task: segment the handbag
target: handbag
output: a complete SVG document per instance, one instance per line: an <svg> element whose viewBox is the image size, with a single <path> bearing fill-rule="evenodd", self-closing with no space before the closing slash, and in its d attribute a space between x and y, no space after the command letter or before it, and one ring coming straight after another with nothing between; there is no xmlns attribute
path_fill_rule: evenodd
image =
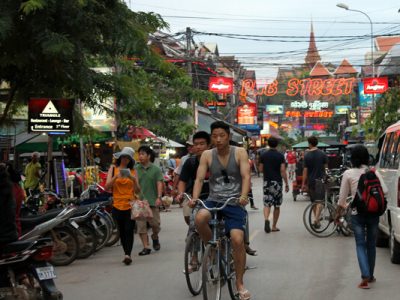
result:
<svg viewBox="0 0 400 300"><path fill-rule="evenodd" d="M131 218L132 220L143 221L147 221L152 219L153 215L152 211L148 202L144 200L137 200L130 202L131 206Z"/></svg>

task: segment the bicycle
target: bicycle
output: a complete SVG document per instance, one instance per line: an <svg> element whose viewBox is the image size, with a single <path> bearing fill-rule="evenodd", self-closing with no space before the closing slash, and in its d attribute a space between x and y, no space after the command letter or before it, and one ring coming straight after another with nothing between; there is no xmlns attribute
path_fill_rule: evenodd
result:
<svg viewBox="0 0 400 300"><path fill-rule="evenodd" d="M306 229L313 235L319 237L328 237L336 232L341 233L346 236L350 235L352 231L351 227L350 216L351 213L349 205L344 215L341 223L335 223L335 215L337 203L339 197L340 181L342 177L342 173L338 174L335 174L336 171L342 172L342 168L337 170L327 171L327 176L323 179L318 180L320 185L324 185L324 200L318 200L308 205L304 211L303 216L303 222ZM318 219L315 217L319 215Z"/></svg>
<svg viewBox="0 0 400 300"><path fill-rule="evenodd" d="M201 270L202 260L204 252L205 247L198 233L195 228L194 223L194 218L200 206L196 206L193 210L190 218L189 233L186 239L184 255L184 271L185 277L187 284L189 290L194 296L199 295L202 289L202 274ZM188 200L190 200L190 196L186 193L182 195Z"/></svg>
<svg viewBox="0 0 400 300"><path fill-rule="evenodd" d="M202 270L202 291L204 300L220 299L222 286L227 282L230 296L232 300L238 300L238 292L236 288L236 275L232 253L231 243L229 238L225 233L224 221L218 217L218 211L222 210L231 202L239 200L235 197L230 197L221 207L207 207L203 201L199 199L197 201L206 209L210 212L212 217L209 223L212 233L212 238L208 243L204 251L201 268Z"/></svg>

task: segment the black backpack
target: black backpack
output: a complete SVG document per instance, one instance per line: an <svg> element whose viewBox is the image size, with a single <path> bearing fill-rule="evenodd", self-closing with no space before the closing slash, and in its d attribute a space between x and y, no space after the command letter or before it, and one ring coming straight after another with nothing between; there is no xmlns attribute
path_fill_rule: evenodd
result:
<svg viewBox="0 0 400 300"><path fill-rule="evenodd" d="M376 174L374 170L368 169L365 173L361 175L358 183L357 190L356 194L352 203L352 207L357 209L357 212L361 214L372 215L376 215L381 216L385 211L387 206L387 202L384 196L383 190L379 179Z"/></svg>

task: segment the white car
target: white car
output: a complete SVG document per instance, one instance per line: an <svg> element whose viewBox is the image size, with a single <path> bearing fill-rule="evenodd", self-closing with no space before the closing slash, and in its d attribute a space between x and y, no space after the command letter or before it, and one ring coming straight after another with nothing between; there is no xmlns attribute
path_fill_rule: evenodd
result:
<svg viewBox="0 0 400 300"><path fill-rule="evenodd" d="M377 246L385 246L389 241L390 251L390 255L392 263L400 264L400 165L400 121L386 128L384 136L380 139L379 156L379 160L377 164L377 171L385 183L388 189L388 193L387 197L388 203L387 210L380 218L379 225L379 229L377 241Z"/></svg>

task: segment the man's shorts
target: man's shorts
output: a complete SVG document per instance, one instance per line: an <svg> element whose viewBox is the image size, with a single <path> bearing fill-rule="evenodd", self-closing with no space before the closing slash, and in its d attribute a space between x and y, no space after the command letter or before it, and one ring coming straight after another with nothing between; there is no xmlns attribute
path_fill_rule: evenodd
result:
<svg viewBox="0 0 400 300"><path fill-rule="evenodd" d="M283 194L282 196L283 185L282 182L272 181L264 181L263 187L264 197L263 196L264 207L272 207L270 206L279 207L282 203Z"/></svg>
<svg viewBox="0 0 400 300"><path fill-rule="evenodd" d="M153 214L153 218L152 219L148 221L144 220L140 220L136 221L137 231L138 234L146 234L147 232L147 221L152 228L153 235L157 236L160 231L160 211L159 207L150 206Z"/></svg>
<svg viewBox="0 0 400 300"><path fill-rule="evenodd" d="M288 164L288 172L295 172L296 168L296 164Z"/></svg>
<svg viewBox="0 0 400 300"><path fill-rule="evenodd" d="M244 208L240 206L234 205L228 205L222 210L218 212L222 214L224 221L226 234L229 234L232 229L238 229L244 231L245 231L247 214ZM220 203L214 201L208 200L204 202L206 206L212 208L217 206L221 206L224 204ZM201 209L205 209L203 206Z"/></svg>

